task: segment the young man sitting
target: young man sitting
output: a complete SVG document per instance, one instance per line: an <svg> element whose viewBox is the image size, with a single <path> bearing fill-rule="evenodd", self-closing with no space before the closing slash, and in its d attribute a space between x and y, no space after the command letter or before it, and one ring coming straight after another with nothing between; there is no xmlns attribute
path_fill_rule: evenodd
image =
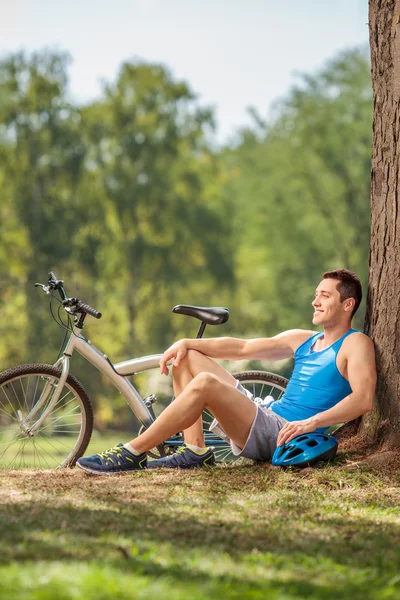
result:
<svg viewBox="0 0 400 600"><path fill-rule="evenodd" d="M247 340L231 338L185 339L178 341L165 351L160 364L161 372L168 376L168 362L172 361L175 400L166 408L149 429L128 443L119 445L101 454L80 458L76 464L91 474L113 474L145 468L190 468L214 464L213 450L205 448L201 414L206 408L215 418L211 428L229 438L234 454L260 461L269 461L276 447L288 442L300 434L325 430L331 425L352 420L371 410L373 403L376 381L375 355L372 341L364 334L351 328L351 321L362 300L361 284L357 276L346 269L325 272L313 299L313 325L323 327L323 333L310 330L289 330L273 337ZM272 403L270 408L262 408L252 400L236 379L212 359L246 360L283 360L291 357L295 359L293 374L281 399ZM174 455L147 462L146 453L178 431L184 431L185 444Z"/></svg>

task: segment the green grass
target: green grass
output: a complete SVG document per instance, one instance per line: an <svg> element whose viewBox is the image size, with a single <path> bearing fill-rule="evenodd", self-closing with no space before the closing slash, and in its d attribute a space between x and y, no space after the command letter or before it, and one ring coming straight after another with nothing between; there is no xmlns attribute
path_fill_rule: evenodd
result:
<svg viewBox="0 0 400 600"><path fill-rule="evenodd" d="M286 472L267 466L223 467L195 472L170 472L150 471L115 477L91 477L76 469L54 472L8 472L3 474L0 492L0 533L2 541L0 568L0 598L9 600L146 599L278 599L283 600L302 599L397 600L400 596L400 480L398 475L373 472L366 467L352 466L339 457L338 465L297 472Z"/></svg>

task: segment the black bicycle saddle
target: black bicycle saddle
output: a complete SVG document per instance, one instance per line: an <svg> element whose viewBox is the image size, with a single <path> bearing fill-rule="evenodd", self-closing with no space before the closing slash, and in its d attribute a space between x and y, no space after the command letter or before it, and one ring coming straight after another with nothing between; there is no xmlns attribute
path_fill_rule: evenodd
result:
<svg viewBox="0 0 400 600"><path fill-rule="evenodd" d="M194 317L207 324L216 325L224 323L229 319L229 309L222 307L201 307L186 305L178 305L173 308L173 312L176 313Z"/></svg>

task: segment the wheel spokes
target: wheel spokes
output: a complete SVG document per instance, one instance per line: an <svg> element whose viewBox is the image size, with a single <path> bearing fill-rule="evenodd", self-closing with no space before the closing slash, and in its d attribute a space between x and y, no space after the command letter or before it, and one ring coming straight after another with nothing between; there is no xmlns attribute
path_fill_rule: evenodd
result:
<svg viewBox="0 0 400 600"><path fill-rule="evenodd" d="M82 436L86 423L80 399L72 387L66 384L50 414L46 418L37 430L33 430L33 437L27 434L49 405L54 392L52 391L43 406L40 406L29 422L23 421L42 396L45 385L51 380L57 383L57 377L43 373L22 374L0 385L0 434L0 469L39 468L54 468L63 464L67 464Z"/></svg>

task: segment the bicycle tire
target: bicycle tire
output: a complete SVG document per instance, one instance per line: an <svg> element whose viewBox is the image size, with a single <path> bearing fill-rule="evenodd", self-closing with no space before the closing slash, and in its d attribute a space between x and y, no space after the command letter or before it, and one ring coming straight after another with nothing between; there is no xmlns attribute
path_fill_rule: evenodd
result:
<svg viewBox="0 0 400 600"><path fill-rule="evenodd" d="M274 388L278 389L283 392L286 388L289 381L288 379L280 375L267 371L253 370L240 372L234 373L233 372L233 376L241 382L250 382L253 380L257 381L261 384L266 385L270 385Z"/></svg>
<svg viewBox="0 0 400 600"><path fill-rule="evenodd" d="M36 434L30 437L22 430L19 420L18 411L24 418L40 396L41 385L45 386L51 379L58 380L62 371L52 365L40 364L26 364L10 368L0 373L0 468L38 467L43 469L42 460L46 468L73 467L79 457L83 455L89 443L93 429L93 412L91 402L85 389L77 378L69 374L57 403ZM20 449L12 459L11 447L20 444ZM14 437L4 443L5 439L14 433ZM30 379L34 380L35 375L37 380L34 384L30 384ZM69 406L75 401L77 409ZM23 460L23 456L28 456L27 460ZM23 379L27 378L24 386ZM33 466L32 461L32 448L33 450ZM50 453L56 451L54 456Z"/></svg>

